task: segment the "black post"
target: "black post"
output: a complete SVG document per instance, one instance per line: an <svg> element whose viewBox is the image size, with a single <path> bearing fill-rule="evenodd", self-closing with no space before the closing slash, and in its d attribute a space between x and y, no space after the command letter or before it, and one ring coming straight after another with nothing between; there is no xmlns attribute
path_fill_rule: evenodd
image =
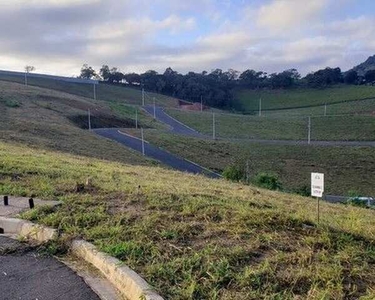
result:
<svg viewBox="0 0 375 300"><path fill-rule="evenodd" d="M8 206L9 205L8 196L4 196L4 206Z"/></svg>
<svg viewBox="0 0 375 300"><path fill-rule="evenodd" d="M29 201L29 205L30 209L33 209L34 207L34 202L33 198L30 198Z"/></svg>

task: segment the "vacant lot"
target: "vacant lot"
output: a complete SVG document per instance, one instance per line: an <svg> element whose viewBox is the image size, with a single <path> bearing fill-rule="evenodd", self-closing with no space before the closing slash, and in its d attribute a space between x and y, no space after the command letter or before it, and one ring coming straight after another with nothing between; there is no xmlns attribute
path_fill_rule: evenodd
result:
<svg viewBox="0 0 375 300"><path fill-rule="evenodd" d="M105 84L99 84L96 88L96 95L98 100L109 101L113 102L113 101L127 104L140 105L142 104L142 98L140 89L126 87L122 86ZM42 78L35 78L29 77L28 84L32 86L36 86L69 93L75 95L92 99L94 98L94 87L90 84L82 84ZM152 93L146 93L145 100L145 104L152 104L154 96L157 105L163 106L178 107L178 100L174 98ZM0 80L13 82L24 83L24 77L20 76L12 76L0 74Z"/></svg>
<svg viewBox="0 0 375 300"><path fill-rule="evenodd" d="M310 173L317 171L326 173L326 194L348 195L350 191L357 191L365 195L375 196L375 186L371 183L375 182L375 175L373 171L375 167L375 149L368 147L333 147L299 146L268 145L246 142L204 141L194 138L181 137L166 133L157 135L151 132L146 131L146 139L155 144L171 152L198 163L217 172L221 172L228 166L234 164L245 167L248 160L251 181L259 172L269 172L277 175L286 190L294 192L300 191L304 188L310 189Z"/></svg>
<svg viewBox="0 0 375 300"><path fill-rule="evenodd" d="M251 90L243 89L237 90L235 94L238 102L238 108L243 111L250 112L259 110L259 99L262 98L262 108L266 110L269 109L282 109L294 107L317 105L323 105L326 103L333 103L351 100L355 100L367 98L375 98L375 86L350 86L341 85L323 89L297 88L288 90Z"/></svg>
<svg viewBox="0 0 375 300"><path fill-rule="evenodd" d="M227 114L215 113L215 123L216 137L221 138L263 139L300 140L307 140L308 134L308 117L296 116L250 116L231 114ZM375 116L367 116L358 115L354 116L319 116L311 117L311 140L375 140ZM180 121L197 130L208 135L212 135L213 129L213 114L205 112L191 112L169 109L166 111L172 116Z"/></svg>
<svg viewBox="0 0 375 300"><path fill-rule="evenodd" d="M0 108L2 112L0 120L0 141L10 141L25 144L38 149L51 149L71 153L137 164L149 164L150 162L137 153L108 140L99 137L95 134L81 128L88 128L88 109L91 109L92 121L92 127L121 127L125 124L129 126L135 126L134 121L123 111L115 113L106 102L94 101L64 93L35 87L28 87L15 83L0 81ZM140 124L150 128L155 122L145 114L140 114Z"/></svg>
<svg viewBox="0 0 375 300"><path fill-rule="evenodd" d="M54 212L45 209L28 213L23 217L58 228L71 236L82 236L98 245L101 249L117 257L140 273L167 299L357 299L361 297L374 298L375 220L373 211L340 205L321 204L321 226L316 226L316 200L268 191L217 180L170 171L155 167L139 167L45 151L37 151L0 142L0 194L33 195L47 199L61 199L65 204ZM76 183L84 183L89 176L92 183L82 191L76 192ZM178 185L172 182L179 177Z"/></svg>

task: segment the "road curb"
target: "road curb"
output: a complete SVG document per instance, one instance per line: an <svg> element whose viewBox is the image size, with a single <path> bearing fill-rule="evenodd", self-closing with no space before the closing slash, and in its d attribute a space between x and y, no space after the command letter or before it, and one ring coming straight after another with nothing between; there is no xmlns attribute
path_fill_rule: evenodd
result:
<svg viewBox="0 0 375 300"><path fill-rule="evenodd" d="M72 243L71 250L74 255L83 259L96 267L128 300L137 300L141 299L150 300L163 300L163 298L159 295L149 286L147 282L134 271L117 259L97 250L97 248L92 244L83 240L74 240Z"/></svg>
<svg viewBox="0 0 375 300"><path fill-rule="evenodd" d="M28 221L12 218L0 217L0 228L3 229L4 233L11 234L16 234L29 239L35 240L42 243L52 240L56 239L58 236L58 230L39 225Z"/></svg>
<svg viewBox="0 0 375 300"><path fill-rule="evenodd" d="M129 300L163 300L143 278L119 260L109 255L99 251L94 245L83 240L73 240L70 246L71 253L79 258L83 259L101 272L113 286L117 288L120 293ZM0 228L4 234L8 234L17 235L28 239L35 240L42 243L57 239L59 235L57 230L27 221L14 218L0 217Z"/></svg>

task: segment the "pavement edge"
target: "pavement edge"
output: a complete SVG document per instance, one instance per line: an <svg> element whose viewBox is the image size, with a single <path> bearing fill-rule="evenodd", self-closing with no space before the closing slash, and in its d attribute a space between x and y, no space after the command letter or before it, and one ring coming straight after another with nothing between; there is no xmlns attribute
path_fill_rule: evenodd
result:
<svg viewBox="0 0 375 300"><path fill-rule="evenodd" d="M72 241L70 249L73 255L83 259L95 267L106 277L109 282L115 286L124 297L129 300L163 300L143 278L134 271L117 259L99 251L94 245L86 241L77 239ZM58 230L54 229L23 220L14 218L0 217L0 227L4 234L9 234L16 235L42 243L59 238Z"/></svg>

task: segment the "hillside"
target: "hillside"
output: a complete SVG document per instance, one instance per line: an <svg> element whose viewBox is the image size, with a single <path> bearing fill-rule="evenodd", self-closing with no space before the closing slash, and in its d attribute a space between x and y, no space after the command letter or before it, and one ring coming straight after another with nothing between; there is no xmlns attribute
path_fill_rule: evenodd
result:
<svg viewBox="0 0 375 300"><path fill-rule="evenodd" d="M327 104L341 103L345 104L345 102L371 98L375 99L375 86L359 86L339 85L323 89L298 88L279 90L258 90L238 89L235 91L236 105L237 109L246 113L256 113L259 109L259 100L262 99L262 110L281 110L295 108L304 108L324 106L327 102Z"/></svg>
<svg viewBox="0 0 375 300"><path fill-rule="evenodd" d="M103 250L117 257L143 275L167 299L323 299L371 299L375 298L374 289L375 220L373 211L346 206L321 203L321 225L316 225L316 200L239 185L220 180L214 180L153 167L138 167L48 151L40 151L1 142L0 194L33 195L47 199L56 198L63 201L63 206L54 212L45 209L28 213L23 217L61 229L66 234L83 236L97 245ZM76 183L85 182L87 177L92 178L92 184L79 194L75 192ZM170 185L178 176L179 184Z"/></svg>
<svg viewBox="0 0 375 300"><path fill-rule="evenodd" d="M375 55L371 56L364 62L352 68L352 70L356 71L360 76L364 76L367 71L371 70L375 70Z"/></svg>
<svg viewBox="0 0 375 300"><path fill-rule="evenodd" d="M141 105L142 101L141 90L122 86L105 84L104 83L97 85L96 92L97 100L110 101L121 101L122 103L134 105ZM46 88L92 99L94 96L94 92L93 85L87 84L74 83L50 79L29 77L28 81L28 85ZM153 104L153 98L155 98L157 105L161 106L178 107L178 99L154 93L147 93L145 97L145 104ZM0 74L0 80L13 82L24 83L24 77Z"/></svg>
<svg viewBox="0 0 375 300"><path fill-rule="evenodd" d="M38 149L51 149L71 153L119 161L132 162L136 164L145 164L150 163L140 155L121 146L116 143L100 138L95 134L83 129L87 129L88 123L88 109L91 110L92 127L134 127L134 108L115 102L94 101L89 99L51 90L35 87L26 87L22 84L0 81L0 108L2 112L0 120L0 140L9 142L10 141L25 144ZM144 113L139 112L140 123L147 127L158 126Z"/></svg>

